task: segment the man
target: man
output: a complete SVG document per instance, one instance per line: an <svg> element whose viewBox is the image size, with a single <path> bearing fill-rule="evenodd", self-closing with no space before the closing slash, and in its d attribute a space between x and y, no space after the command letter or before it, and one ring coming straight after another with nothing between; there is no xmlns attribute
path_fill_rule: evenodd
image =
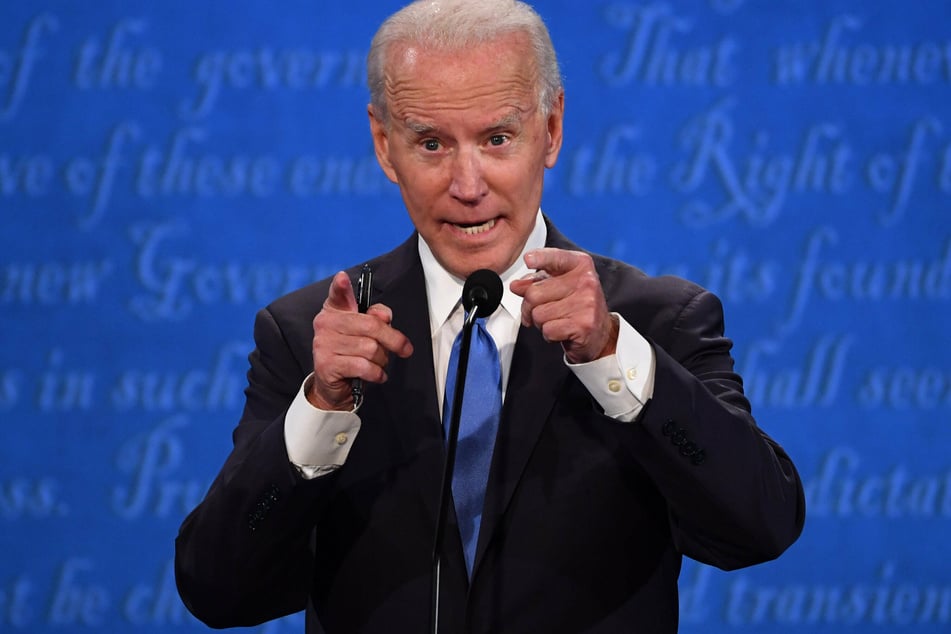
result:
<svg viewBox="0 0 951 634"><path fill-rule="evenodd" d="M776 558L799 536L805 515L800 477L785 452L756 426L731 359L718 299L680 278L650 278L629 265L580 252L540 212L544 169L554 166L561 148L564 96L548 31L530 7L512 0L425 0L391 16L374 38L368 62L370 126L378 162L399 188L417 233L393 251L374 259L373 307L359 314L350 270L277 300L258 314L244 413L234 435L234 449L204 500L184 522L177 541L176 570L180 592L189 609L212 627L250 625L308 608L308 632L423 632L430 629L431 553L444 457L443 403L452 347L465 313L458 305L463 280L477 268L500 273L505 290L501 305L485 322L501 358L502 409L476 530L467 531L452 511L441 555L439 631L485 633L677 632L677 580L683 554L727 570ZM365 400L354 413L353 379L365 382Z"/></svg>

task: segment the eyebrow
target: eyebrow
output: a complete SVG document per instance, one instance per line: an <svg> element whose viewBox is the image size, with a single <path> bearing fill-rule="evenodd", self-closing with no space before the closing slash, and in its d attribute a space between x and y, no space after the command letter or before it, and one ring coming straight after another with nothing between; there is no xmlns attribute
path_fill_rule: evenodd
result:
<svg viewBox="0 0 951 634"><path fill-rule="evenodd" d="M490 125L486 130L488 132L514 127L520 125L522 120L522 113L517 110L513 110L513 111L497 120L494 124Z"/></svg>
<svg viewBox="0 0 951 634"><path fill-rule="evenodd" d="M515 110L503 116L485 128L484 132L488 133L499 130L510 128L519 125L522 119L522 114L519 110ZM406 128L417 135L424 136L436 133L440 130L436 125L406 118L405 123Z"/></svg>
<svg viewBox="0 0 951 634"><path fill-rule="evenodd" d="M405 119L405 126L411 131L419 135L426 135L435 132L438 128L434 125L421 122L409 119Z"/></svg>

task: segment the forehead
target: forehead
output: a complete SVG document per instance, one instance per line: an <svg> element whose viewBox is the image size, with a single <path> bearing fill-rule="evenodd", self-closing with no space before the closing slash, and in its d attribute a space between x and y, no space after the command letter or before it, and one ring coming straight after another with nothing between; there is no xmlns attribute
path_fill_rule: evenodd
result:
<svg viewBox="0 0 951 634"><path fill-rule="evenodd" d="M455 50L439 50L410 44L394 45L385 74L385 93L390 114L398 119L426 120L443 114L465 112L472 117L481 114L491 118L501 113L530 112L537 104L539 76L527 37L521 34L511 34L487 42Z"/></svg>

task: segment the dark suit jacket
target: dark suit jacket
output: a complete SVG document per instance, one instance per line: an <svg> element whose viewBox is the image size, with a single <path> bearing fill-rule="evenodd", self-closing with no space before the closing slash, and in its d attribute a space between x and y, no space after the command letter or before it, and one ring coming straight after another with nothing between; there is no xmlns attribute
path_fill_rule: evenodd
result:
<svg viewBox="0 0 951 634"><path fill-rule="evenodd" d="M607 417L563 362L561 346L544 342L537 329L522 328L518 336L491 470L471 585L467 579L458 531L451 516L443 555L441 633L674 633L678 622L677 582L682 554L727 570L775 558L797 538L804 520L803 490L796 470L784 451L756 426L734 369L718 299L694 284L672 277L652 278L623 263L594 256L609 305L650 341L656 354L655 394L636 422L624 424ZM309 607L308 632L424 632L429 630L432 543L444 456L442 428L438 411L424 281L415 237L374 261L373 299L393 308L393 325L408 336L416 349L411 358L390 360L388 383L367 386L361 429L345 465L332 475L306 482L288 462L283 436L283 416L311 367L312 321L327 295L328 279L283 297L258 314L244 414L234 433L234 448L204 500L184 522L176 543L176 580L185 603L195 615L213 627L252 625ZM577 249L549 225L549 246Z"/></svg>

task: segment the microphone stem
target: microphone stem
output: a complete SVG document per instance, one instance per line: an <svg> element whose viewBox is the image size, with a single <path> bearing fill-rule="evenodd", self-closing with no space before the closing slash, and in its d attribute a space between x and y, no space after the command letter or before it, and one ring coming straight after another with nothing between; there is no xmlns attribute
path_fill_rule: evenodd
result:
<svg viewBox="0 0 951 634"><path fill-rule="evenodd" d="M467 314L463 326L453 400L451 404L444 403L444 407L451 406L451 413L447 435L446 458L442 480L432 558L432 593L431 630L433 634L438 633L439 602L441 587L441 550L447 522L460 420L473 326L477 318L478 304L474 304Z"/></svg>
<svg viewBox="0 0 951 634"><path fill-rule="evenodd" d="M470 332L477 317L480 306L478 302L473 302L473 310L470 310L464 322L463 327L468 328Z"/></svg>

